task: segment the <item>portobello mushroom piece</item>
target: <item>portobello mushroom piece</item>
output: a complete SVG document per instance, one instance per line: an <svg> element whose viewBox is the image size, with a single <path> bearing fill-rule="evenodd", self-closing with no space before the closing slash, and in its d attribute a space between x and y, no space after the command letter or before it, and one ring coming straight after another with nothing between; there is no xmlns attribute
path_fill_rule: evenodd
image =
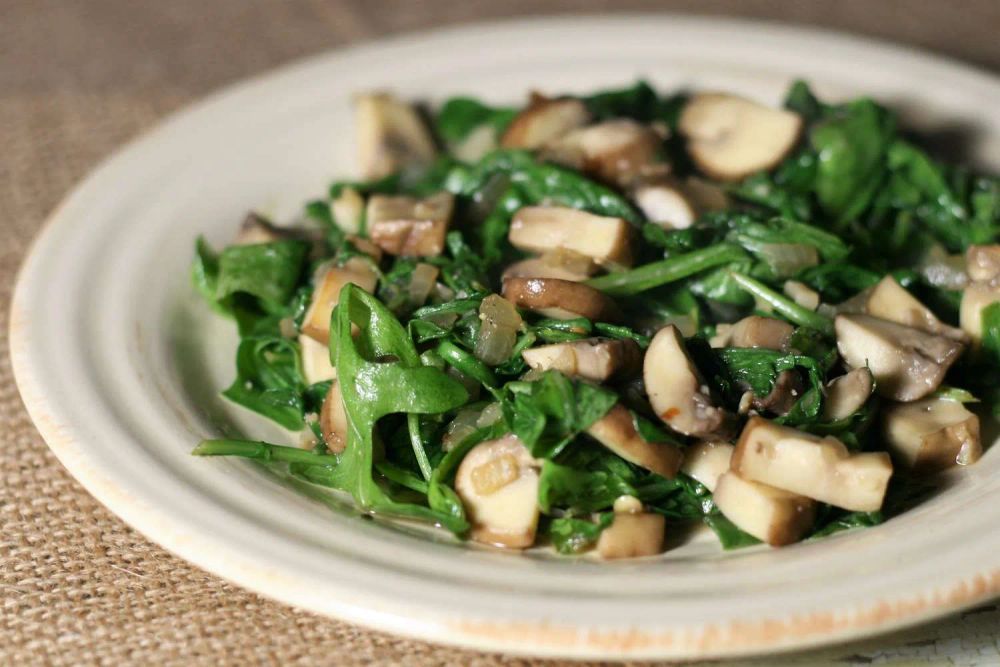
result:
<svg viewBox="0 0 1000 667"><path fill-rule="evenodd" d="M697 167L715 180L736 181L762 170L769 170L781 162L796 144L803 125L802 117L792 111L770 108L735 95L720 93L704 93L693 96L684 107L679 120L679 131L687 138L687 151Z"/></svg>
<svg viewBox="0 0 1000 667"><path fill-rule="evenodd" d="M325 442L329 450L335 453L342 453L346 448L348 429L348 422L342 396L338 383L335 379L329 389L322 405L319 417L319 424Z"/></svg>
<svg viewBox="0 0 1000 667"><path fill-rule="evenodd" d="M437 151L432 137L419 113L410 105L387 93L377 92L359 95L355 99L355 113L359 163L362 178L368 180L382 178L405 168L430 163L436 156Z"/></svg>
<svg viewBox="0 0 1000 667"><path fill-rule="evenodd" d="M701 441L688 448L684 454L684 460L681 471L696 480L709 490L714 492L719 478L730 469L730 464L734 446L728 443L719 441Z"/></svg>
<svg viewBox="0 0 1000 667"><path fill-rule="evenodd" d="M310 305L305 314L301 329L302 333L325 346L329 343L329 334L332 311L337 304L341 290L346 284L351 283L370 293L374 292L378 278L369 260L359 257L352 257L341 266L333 266L326 269L317 280Z"/></svg>
<svg viewBox="0 0 1000 667"><path fill-rule="evenodd" d="M543 156L555 162L567 165L606 183L619 187L627 187L637 179L663 175L669 172L670 168L661 158L663 137L650 127L630 119L614 119L571 131L546 145L543 151Z"/></svg>
<svg viewBox="0 0 1000 667"><path fill-rule="evenodd" d="M838 440L830 436L823 438L787 427L780 426L760 417L752 417L745 426L737 443L731 462L731 468L744 479L768 485L852 511L870 512L880 509L893 468L887 453L852 453Z"/></svg>
<svg viewBox="0 0 1000 667"><path fill-rule="evenodd" d="M927 333L944 336L963 342L968 340L967 334L960 329L946 325L937 318L933 312L902 287L891 275L887 275L868 292L863 308L868 315L918 329Z"/></svg>
<svg viewBox="0 0 1000 667"><path fill-rule="evenodd" d="M345 187L331 203L331 214L337 227L346 233L356 235L360 233L365 210L365 200L354 188Z"/></svg>
<svg viewBox="0 0 1000 667"><path fill-rule="evenodd" d="M850 368L869 367L876 381L876 391L882 396L904 402L920 399L934 391L941 383L947 370L959 357L964 347L961 342L942 336L935 336L916 329L867 315L838 315L835 320L838 351Z"/></svg>
<svg viewBox="0 0 1000 667"><path fill-rule="evenodd" d="M981 344L983 335L982 314L985 309L994 303L1000 302L1000 281L972 283L964 289L960 307L960 323L962 328L968 335L975 345Z"/></svg>
<svg viewBox="0 0 1000 667"><path fill-rule="evenodd" d="M772 546L782 546L799 541L812 526L815 519L816 503L809 498L761 483L745 479L734 471L727 471L718 478L718 482L713 494L713 501L725 517L742 530Z"/></svg>
<svg viewBox="0 0 1000 667"><path fill-rule="evenodd" d="M557 370L565 375L600 382L615 378L627 377L640 372L642 364L642 352L636 341L605 338L590 338L529 348L522 351L521 356L529 367L541 371L552 369Z"/></svg>
<svg viewBox="0 0 1000 667"><path fill-rule="evenodd" d="M250 212L245 217L234 240L234 245L249 245L270 243L296 237L293 231L277 227L267 220L254 212Z"/></svg>
<svg viewBox="0 0 1000 667"><path fill-rule="evenodd" d="M610 450L625 460L670 479L675 477L683 459L682 451L672 442L651 442L644 439L637 431L632 413L623 405L619 403L587 429L588 434Z"/></svg>
<svg viewBox="0 0 1000 667"><path fill-rule="evenodd" d="M652 340L644 358L643 377L651 406L660 419L672 429L683 434L704 437L725 431L731 420L725 411L714 406L707 386L688 354L679 330L672 324L659 330Z"/></svg>
<svg viewBox="0 0 1000 667"><path fill-rule="evenodd" d="M874 389L874 379L870 370L866 367L859 367L830 381L826 387L826 396L823 407L823 419L829 421L834 421L845 419L858 411L870 397Z"/></svg>
<svg viewBox="0 0 1000 667"><path fill-rule="evenodd" d="M500 139L501 148L509 148L538 149L547 143L569 132L586 124L591 118L583 102L576 99L551 99L538 95L533 95L529 105L515 116Z"/></svg>
<svg viewBox="0 0 1000 667"><path fill-rule="evenodd" d="M534 543L539 516L537 501L539 481L536 463L517 436L508 435L501 438L481 443L472 448L462 461L456 474L455 489L463 504L472 527L470 535L473 540L490 545L512 548L527 548Z"/></svg>
<svg viewBox="0 0 1000 667"><path fill-rule="evenodd" d="M502 296L519 307L534 311L546 317L557 319L571 319L582 317L595 321L617 321L620 317L620 311L613 300L598 290L587 285L554 278L508 278L503 282Z"/></svg>
<svg viewBox="0 0 1000 667"><path fill-rule="evenodd" d="M884 434L895 458L918 474L934 473L957 465L966 465L976 462L982 455L979 418L958 401L943 399L930 399L911 403L891 406L884 412Z"/></svg>
<svg viewBox="0 0 1000 667"><path fill-rule="evenodd" d="M552 206L530 206L518 210L512 218L508 239L513 246L521 250L540 253L562 248L583 255L602 265L629 266L632 261L629 224L621 218L600 216L572 208Z"/></svg>
<svg viewBox="0 0 1000 667"><path fill-rule="evenodd" d="M773 318L754 315L742 319L735 323L730 333L730 346L740 348L765 348L779 351L784 350L794 331L794 327L787 322Z"/></svg>
<svg viewBox="0 0 1000 667"><path fill-rule="evenodd" d="M373 195L368 202L366 221L371 240L384 251L392 255L430 257L440 255L444 248L445 239L454 204L454 196L447 192L441 192L426 198L421 199L405 196Z"/></svg>
<svg viewBox="0 0 1000 667"><path fill-rule="evenodd" d="M631 195L637 206L651 222L668 229L684 229L690 227L702 214L727 208L729 204L728 197L723 190L711 182L689 176L684 182L668 178L662 178L643 181L632 189Z"/></svg>
<svg viewBox="0 0 1000 667"><path fill-rule="evenodd" d="M665 517L659 514L642 512L620 512L616 511L611 525L602 531L597 543L598 554L605 559L636 558L656 555L662 552L665 532Z"/></svg>
<svg viewBox="0 0 1000 667"><path fill-rule="evenodd" d="M301 352L303 375L308 385L335 379L337 374L336 369L330 362L330 352L327 346L302 333L298 338Z"/></svg>
<svg viewBox="0 0 1000 667"><path fill-rule="evenodd" d="M1000 244L992 245L970 245L966 252L966 271L971 281L990 281L1000 277Z"/></svg>
<svg viewBox="0 0 1000 667"><path fill-rule="evenodd" d="M555 278L577 282L583 282L593 275L597 268L595 263L591 258L572 251L559 248L545 253L539 257L524 259L509 265L502 275L503 280L514 277L529 278Z"/></svg>

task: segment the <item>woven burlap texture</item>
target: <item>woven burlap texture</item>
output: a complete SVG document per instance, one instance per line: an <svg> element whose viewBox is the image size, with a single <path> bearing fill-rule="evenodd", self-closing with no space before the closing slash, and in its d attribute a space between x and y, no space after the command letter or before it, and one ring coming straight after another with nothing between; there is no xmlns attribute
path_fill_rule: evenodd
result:
<svg viewBox="0 0 1000 667"><path fill-rule="evenodd" d="M275 2L233 0L136 3L123 0L76 3L55 1L3 2L0 9L0 444L0 665L169 664L298 664L515 665L529 661L452 650L395 638L301 612L245 592L166 553L118 520L87 494L61 467L30 423L15 389L8 353L9 304L15 273L40 225L70 187L109 152L178 107L219 84L310 52L403 29L526 11L540 13L581 8L581 3L481 2L453 3ZM896 35L944 49L984 64L1000 67L1000 53L991 27L1000 23L995 2L971 2L964 6L965 23L934 7L923 10L925 22L916 22L900 3L845 2L829 12L838 25L892 34L883 18L895 12L905 24ZM820 8L787 10L773 2L679 2L680 9L776 16L791 14L809 21L822 21ZM979 618L977 634L988 634L998 616L989 612L926 631L926 643L946 637ZM920 635L909 634L883 641L900 646ZM603 9L611 3L585 2L583 9ZM628 3L647 9L664 3ZM873 23L860 19L868 11Z"/></svg>

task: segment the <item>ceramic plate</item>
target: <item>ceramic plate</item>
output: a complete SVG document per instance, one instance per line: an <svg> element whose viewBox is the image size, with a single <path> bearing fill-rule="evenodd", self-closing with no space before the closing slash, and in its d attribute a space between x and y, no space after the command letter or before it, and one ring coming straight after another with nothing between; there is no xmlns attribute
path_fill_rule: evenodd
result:
<svg viewBox="0 0 1000 667"><path fill-rule="evenodd" d="M662 89L689 86L734 90L775 104L793 77L806 76L826 98L869 93L901 109L907 122L932 131L962 129L973 161L997 169L1000 145L1000 83L990 76L933 57L868 41L765 24L654 16L560 19L478 26L392 40L314 58L228 89L165 122L102 165L60 206L35 244L18 280L12 314L12 353L19 387L34 421L54 452L93 495L148 537L193 563L264 595L323 614L414 637L483 649L575 657L662 658L749 654L839 641L915 623L983 601L1000 591L1000 451L991 451L932 500L878 528L776 550L757 548L725 554L705 535L656 559L610 563L491 551L362 518L343 499L307 495L246 460L196 459L187 454L201 437L232 431L270 440L290 437L217 396L231 380L236 337L231 324L212 316L191 291L187 274L196 235L222 245L251 207L287 220L332 180L352 173L351 93L360 89L391 88L403 96L433 100L464 91L498 102L520 101L528 90L585 91L646 77Z"/></svg>

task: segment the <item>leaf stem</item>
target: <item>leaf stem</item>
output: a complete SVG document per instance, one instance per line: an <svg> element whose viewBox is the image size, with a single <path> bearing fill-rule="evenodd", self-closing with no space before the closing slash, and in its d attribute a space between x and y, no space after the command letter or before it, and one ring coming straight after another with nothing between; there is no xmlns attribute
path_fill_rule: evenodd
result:
<svg viewBox="0 0 1000 667"><path fill-rule="evenodd" d="M741 248L732 244L721 243L710 247L671 257L627 271L609 274L588 280L586 284L613 296L622 296L633 295L656 287L683 279L707 269L744 259L748 256Z"/></svg>
<svg viewBox="0 0 1000 667"><path fill-rule="evenodd" d="M795 324L812 328L817 330L828 336L834 336L834 328L832 320L825 316L802 307L786 297L776 292L762 283L743 274L735 272L730 274L735 282L745 291L769 305L778 313Z"/></svg>

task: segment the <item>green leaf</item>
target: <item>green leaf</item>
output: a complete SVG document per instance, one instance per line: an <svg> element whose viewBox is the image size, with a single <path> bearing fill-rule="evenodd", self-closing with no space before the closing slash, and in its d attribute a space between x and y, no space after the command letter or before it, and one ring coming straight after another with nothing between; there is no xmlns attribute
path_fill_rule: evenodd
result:
<svg viewBox="0 0 1000 667"><path fill-rule="evenodd" d="M275 335L251 335L243 338L237 350L237 376L231 386L222 392L225 397L272 420L290 430L301 430L304 426L304 395L307 389L301 372L297 342Z"/></svg>
<svg viewBox="0 0 1000 667"><path fill-rule="evenodd" d="M459 143L478 127L488 124L500 135L517 113L515 109L507 107L490 107L473 98L465 97L455 97L447 100L438 112L435 118L435 125L439 136L450 145Z"/></svg>
<svg viewBox="0 0 1000 667"><path fill-rule="evenodd" d="M215 298L221 300L238 293L249 294L259 299L267 309L278 309L289 301L294 293L304 269L308 246L306 242L295 240L285 240L272 243L230 246L223 251L219 259Z"/></svg>
<svg viewBox="0 0 1000 667"><path fill-rule="evenodd" d="M555 548L560 554L569 555L579 554L591 548L598 540L603 530L610 526L614 518L614 514L610 512L599 514L595 521L580 518L568 517L562 517L553 519L548 523L547 532L549 539Z"/></svg>

